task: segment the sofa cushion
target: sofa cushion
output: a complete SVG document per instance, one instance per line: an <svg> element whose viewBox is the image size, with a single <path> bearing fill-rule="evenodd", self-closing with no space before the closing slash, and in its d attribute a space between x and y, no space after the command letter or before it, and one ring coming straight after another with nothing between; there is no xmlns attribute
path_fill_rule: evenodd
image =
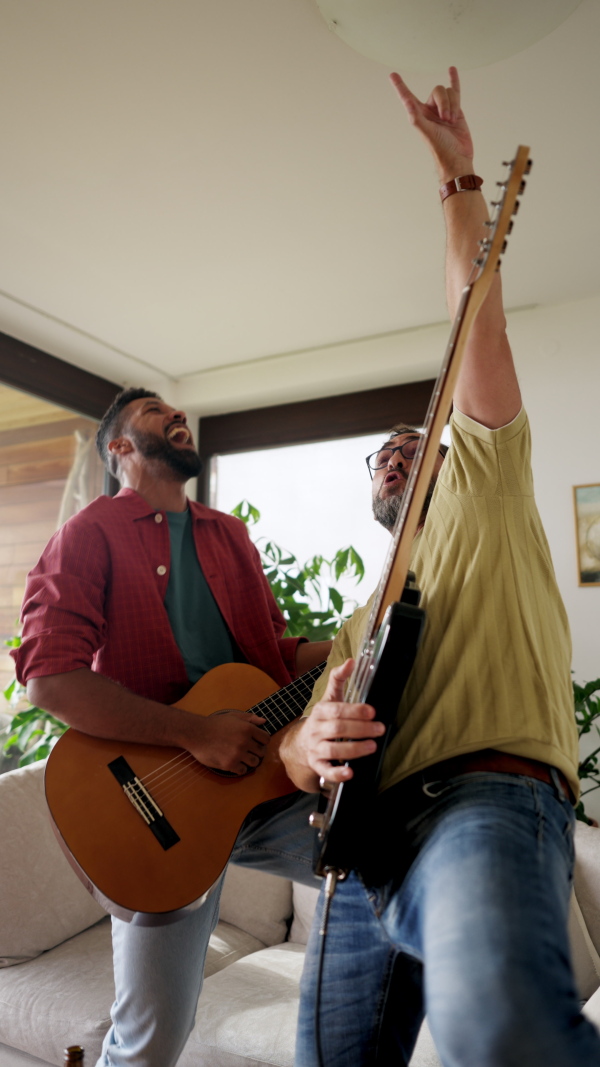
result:
<svg viewBox="0 0 600 1067"><path fill-rule="evenodd" d="M596 950L600 954L600 896L598 889L600 882L600 829L578 822L576 828L576 861L574 877L574 884L577 897L586 926Z"/></svg>
<svg viewBox="0 0 600 1067"><path fill-rule="evenodd" d="M569 935L574 976L581 998L587 1000L598 988L600 984L600 959L592 941L575 894L573 892L569 914Z"/></svg>
<svg viewBox="0 0 600 1067"><path fill-rule="evenodd" d="M8 1047L0 1043L0 1067L48 1067L48 1061L43 1061L37 1058Z"/></svg>
<svg viewBox="0 0 600 1067"><path fill-rule="evenodd" d="M98 922L106 914L82 885L63 854L50 825L43 789L44 761L0 775L0 853L3 859L0 877L0 966L5 967L33 958Z"/></svg>
<svg viewBox="0 0 600 1067"><path fill-rule="evenodd" d="M223 921L236 925L256 937L266 946L277 944L285 940L289 920L292 914L292 885L289 880L263 872L229 864L222 893L220 908L220 917Z"/></svg>
<svg viewBox="0 0 600 1067"><path fill-rule="evenodd" d="M299 992L298 988L304 957L303 946L288 944L267 948L238 961L224 971L207 978L197 1012L196 1025L180 1059L178 1067L240 1067L256 1067L267 1064L279 1067L292 1067Z"/></svg>
<svg viewBox="0 0 600 1067"><path fill-rule="evenodd" d="M297 944L306 945L307 943L320 890L303 884L294 882L292 887L293 905L293 919L289 935L289 942Z"/></svg>
<svg viewBox="0 0 600 1067"><path fill-rule="evenodd" d="M269 948L245 958L206 981L196 1018L196 1025L180 1059L178 1067L262 1067L269 1064L278 1067L293 1067L299 991L298 987L305 953L301 945L288 943ZM442 1067L426 1024L424 1023L409 1067Z"/></svg>
<svg viewBox="0 0 600 1067"><path fill-rule="evenodd" d="M0 971L0 1042L26 1052L54 1064L63 1064L63 1049L70 1044L81 1044L85 1047L86 1059L92 1065L99 1055L103 1038L109 1024L109 1014L114 995L110 930L110 920L106 917L103 921L34 960Z"/></svg>
<svg viewBox="0 0 600 1067"><path fill-rule="evenodd" d="M0 1042L57 1064L63 1064L62 1051L67 1044L79 1043L84 1046L90 1065L96 1061L105 1032L109 1025L109 1012L114 999L110 918L106 916L103 921L36 959L0 973ZM210 940L204 974L209 977L246 955L265 948L263 943L252 935L230 924L219 922Z"/></svg>
<svg viewBox="0 0 600 1067"><path fill-rule="evenodd" d="M441 1062L438 1055L428 1026L427 1019L425 1019L422 1024L412 1056L410 1060L409 1067L442 1067Z"/></svg>
<svg viewBox="0 0 600 1067"><path fill-rule="evenodd" d="M219 921L215 930L211 936L206 957L204 974L207 978L247 955L259 951L265 947L264 943L246 931L225 922Z"/></svg>

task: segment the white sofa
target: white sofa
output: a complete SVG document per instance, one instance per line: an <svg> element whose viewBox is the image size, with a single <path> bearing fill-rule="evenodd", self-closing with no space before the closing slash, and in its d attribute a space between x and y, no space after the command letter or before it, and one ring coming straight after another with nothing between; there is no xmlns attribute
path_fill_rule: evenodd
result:
<svg viewBox="0 0 600 1067"><path fill-rule="evenodd" d="M63 1050L68 1044L83 1044L89 1067L95 1063L108 1022L113 993L109 920L78 881L56 843L48 821L43 793L43 765L38 764L0 776L0 1067L45 1067L62 1064ZM223 895L221 918L210 945L205 984L193 1032L179 1062L181 1067L292 1067L299 982L306 940L317 892L281 879L230 867ZM581 910L574 901L571 917L572 946L580 989L589 1015L600 1025L600 960L594 946L600 947L600 831L582 826L578 833L577 895ZM439 1067L439 1061L425 1024L410 1067Z"/></svg>

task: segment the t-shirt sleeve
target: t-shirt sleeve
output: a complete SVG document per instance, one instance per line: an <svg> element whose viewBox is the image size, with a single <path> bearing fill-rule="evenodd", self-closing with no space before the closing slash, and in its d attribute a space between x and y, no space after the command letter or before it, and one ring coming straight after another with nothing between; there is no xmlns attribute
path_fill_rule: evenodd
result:
<svg viewBox="0 0 600 1067"><path fill-rule="evenodd" d="M77 516L62 527L52 538L36 565L28 575L21 615L23 626L21 647L13 652L18 680L25 685L30 678L63 673L82 668L90 668L95 653L105 641L106 629L104 610L107 583L110 567L106 542L97 527L81 521Z"/></svg>
<svg viewBox="0 0 600 1067"><path fill-rule="evenodd" d="M304 716L309 715L316 703L322 699L326 688L330 671L334 668L342 665L347 659L355 657L360 647L363 632L370 610L372 598L365 607L357 609L349 620L345 622L336 636L324 671L315 684L310 700L303 713Z"/></svg>
<svg viewBox="0 0 600 1067"><path fill-rule="evenodd" d="M521 409L518 415L508 424L497 429L491 429L480 424L457 410L453 412L451 421L452 445L448 456L441 469L439 481L444 488L457 496L484 497L533 497L533 481L531 471L531 438L529 424L525 410Z"/></svg>

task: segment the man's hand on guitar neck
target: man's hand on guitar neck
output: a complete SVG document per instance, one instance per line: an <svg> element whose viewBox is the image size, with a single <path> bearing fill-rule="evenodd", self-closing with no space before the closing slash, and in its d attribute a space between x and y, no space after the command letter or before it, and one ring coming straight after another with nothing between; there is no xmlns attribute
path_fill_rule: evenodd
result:
<svg viewBox="0 0 600 1067"><path fill-rule="evenodd" d="M349 780L353 774L352 769L343 765L347 761L371 754L376 748L374 738L381 736L386 729L382 723L375 721L375 708L364 704L351 704L344 702L344 687L354 668L354 660L347 660L344 664L331 670L323 698L314 706L310 715L293 724L282 743L280 751L288 775L299 788L307 792L318 792L320 777L336 783Z"/></svg>
<svg viewBox="0 0 600 1067"><path fill-rule="evenodd" d="M507 424L515 418L521 408L521 396L508 340L506 336L500 276L498 272L470 331L454 393L454 404L459 410L484 426L494 429ZM450 86L436 85L426 102L419 101L398 74L392 74L391 79L404 105L411 125L415 127L427 144L433 157L441 184L474 173L472 139L462 108L459 76L455 67L449 67ZM468 190L446 197L442 203L447 232L446 271L447 302L451 318L455 317L464 287L471 273L473 259L479 254L478 241L486 236L484 224L488 217L485 201L480 190Z"/></svg>

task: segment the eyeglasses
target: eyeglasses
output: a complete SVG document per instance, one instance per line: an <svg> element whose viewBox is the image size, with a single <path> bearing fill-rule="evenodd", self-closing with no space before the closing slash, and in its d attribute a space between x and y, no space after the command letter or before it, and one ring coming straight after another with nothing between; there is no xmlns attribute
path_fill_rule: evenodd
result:
<svg viewBox="0 0 600 1067"><path fill-rule="evenodd" d="M381 469L386 467L394 454L398 451L406 461L412 461L416 454L421 438L420 436L410 438L402 443L402 445L393 447L385 447L377 451L366 457L366 461L371 478L373 477L372 471Z"/></svg>
<svg viewBox="0 0 600 1067"><path fill-rule="evenodd" d="M413 462L421 440L421 435L407 439L402 445L393 447L385 447L373 453L366 457L366 461L371 479L374 477L372 472L387 467L394 453L399 452L406 461ZM443 457L445 454L440 447L439 450Z"/></svg>

